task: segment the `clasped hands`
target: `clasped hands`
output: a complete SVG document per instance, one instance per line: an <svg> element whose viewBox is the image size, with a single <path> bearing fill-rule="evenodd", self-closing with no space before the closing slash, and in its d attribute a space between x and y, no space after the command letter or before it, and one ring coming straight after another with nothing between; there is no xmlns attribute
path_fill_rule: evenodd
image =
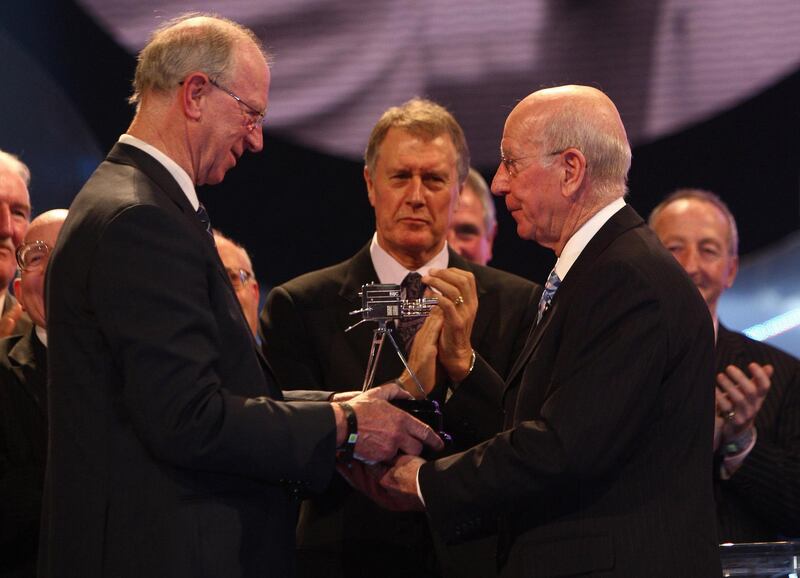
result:
<svg viewBox="0 0 800 578"><path fill-rule="evenodd" d="M477 290L473 274L463 270L451 268L440 270L433 269L421 281L437 292L438 302L415 336L408 362L423 386L425 395L429 394L444 374L453 382L461 382L469 373L473 354L470 338L478 307ZM336 466L340 473L353 487L362 492L384 508L392 510L421 510L425 508L417 492L417 480L419 469L426 461L418 456L419 451L409 451L401 446L399 455L373 463L352 461ZM407 371L398 380L410 396L424 397Z"/></svg>
<svg viewBox="0 0 800 578"><path fill-rule="evenodd" d="M717 386L715 392L716 410L714 436L714 450L750 435L754 430L754 421L771 386L771 380L774 370L772 365L762 365L754 362L747 365L749 375L735 365L728 365L723 372L717 373Z"/></svg>
<svg viewBox="0 0 800 578"><path fill-rule="evenodd" d="M425 296L436 296L439 304L432 308L431 312L415 336L408 358L409 365L415 373L423 387L425 396L429 394L445 375L453 382L460 382L468 375L472 360L472 348L470 339L478 306L476 283L472 273L457 268L431 269L428 275L421 279L429 288ZM418 398L424 397L407 370L398 380L407 391ZM435 288L437 295L430 290Z"/></svg>

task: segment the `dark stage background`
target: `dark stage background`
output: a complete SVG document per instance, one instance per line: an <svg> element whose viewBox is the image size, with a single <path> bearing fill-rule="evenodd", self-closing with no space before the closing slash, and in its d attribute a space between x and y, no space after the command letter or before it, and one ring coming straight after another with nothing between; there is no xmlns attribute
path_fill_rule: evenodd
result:
<svg viewBox="0 0 800 578"><path fill-rule="evenodd" d="M32 170L31 196L37 212L67 204L119 135L125 131L134 111L126 102L136 60L70 0L31 0L24 3L5 2L0 5L0 72L5 87L0 93L0 148L19 154ZM742 255L756 255L792 235L800 221L800 70L796 69L745 102L676 133L635 146L628 201L644 216L669 191L680 186L698 186L718 192L726 199L739 222ZM272 132L267 115L264 152L256 156L246 155L221 185L198 191L216 226L246 246L252 255L256 273L265 288L305 272L346 259L368 240L375 226L363 183L361 162L318 152ZM542 282L554 261L552 253L516 237L514 224L500 202L498 206L499 232L493 265ZM477 166L489 181L496 166ZM280 72L274 72L273 85L281 82Z"/></svg>

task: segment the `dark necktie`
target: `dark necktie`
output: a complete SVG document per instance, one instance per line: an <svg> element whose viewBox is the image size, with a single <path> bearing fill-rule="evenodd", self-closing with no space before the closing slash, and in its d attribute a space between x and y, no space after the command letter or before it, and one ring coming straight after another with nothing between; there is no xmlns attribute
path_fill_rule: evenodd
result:
<svg viewBox="0 0 800 578"><path fill-rule="evenodd" d="M213 243L213 233L208 213L205 208L201 203L196 212L198 218L204 227L206 231L211 238Z"/></svg>
<svg viewBox="0 0 800 578"><path fill-rule="evenodd" d="M546 282L545 287L539 302L537 319L536 323L538 324L541 320L546 312L549 308L553 298L561 282L561 280L555 271L556 270L552 270Z"/></svg>
<svg viewBox="0 0 800 578"><path fill-rule="evenodd" d="M404 279L401 284L404 299L409 300L416 300L422 298L427 286L422 283L420 274L415 272L410 272ZM397 331L403 344L406 354L409 353L415 334L424 322L424 317L413 318L401 320Z"/></svg>

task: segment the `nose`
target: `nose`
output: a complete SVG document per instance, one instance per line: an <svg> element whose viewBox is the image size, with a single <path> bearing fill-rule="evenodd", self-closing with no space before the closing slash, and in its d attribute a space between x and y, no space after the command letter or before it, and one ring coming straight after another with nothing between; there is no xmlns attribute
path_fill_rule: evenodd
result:
<svg viewBox="0 0 800 578"><path fill-rule="evenodd" d="M689 248L679 254L678 259L682 266L689 275L692 276L696 275L700 269L699 265L700 261L698 252L693 248Z"/></svg>
<svg viewBox="0 0 800 578"><path fill-rule="evenodd" d="M502 196L508 193L508 174L503 163L500 162L491 183L491 192L497 196Z"/></svg>
<svg viewBox="0 0 800 578"><path fill-rule="evenodd" d="M245 142L248 150L255 153L260 152L263 148L263 125L260 124L246 135Z"/></svg>
<svg viewBox="0 0 800 578"><path fill-rule="evenodd" d="M419 176L415 176L410 180L409 185L410 189L407 194L406 201L413 206L418 207L424 205L424 186L422 180Z"/></svg>

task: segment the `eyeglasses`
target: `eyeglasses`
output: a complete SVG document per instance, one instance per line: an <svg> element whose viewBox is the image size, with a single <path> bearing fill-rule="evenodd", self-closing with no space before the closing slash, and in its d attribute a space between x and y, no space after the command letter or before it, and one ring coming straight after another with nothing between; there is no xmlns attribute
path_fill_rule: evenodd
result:
<svg viewBox="0 0 800 578"><path fill-rule="evenodd" d="M243 269L238 269L226 268L232 286L237 290L247 285L247 284L254 276L252 273Z"/></svg>
<svg viewBox="0 0 800 578"><path fill-rule="evenodd" d="M258 126L260 126L266 113L266 109L260 111L246 102L233 92L227 88L218 83L216 80L209 78L209 81L213 86L232 97L240 105L240 109L245 119L245 125L248 131L251 132Z"/></svg>
<svg viewBox="0 0 800 578"><path fill-rule="evenodd" d="M538 156L534 154L530 155L520 156L512 158L505 156L504 152L501 149L500 154L501 161L509 175L513 178L515 178L528 167L523 168L522 171L517 168L517 163L521 160ZM566 148L561 150L548 153L544 156L553 156L561 154L566 150Z"/></svg>
<svg viewBox="0 0 800 578"><path fill-rule="evenodd" d="M48 261L51 250L51 248L47 243L38 240L28 243L26 243L18 247L16 251L16 257L17 263L20 269L26 272L39 271L44 269Z"/></svg>

